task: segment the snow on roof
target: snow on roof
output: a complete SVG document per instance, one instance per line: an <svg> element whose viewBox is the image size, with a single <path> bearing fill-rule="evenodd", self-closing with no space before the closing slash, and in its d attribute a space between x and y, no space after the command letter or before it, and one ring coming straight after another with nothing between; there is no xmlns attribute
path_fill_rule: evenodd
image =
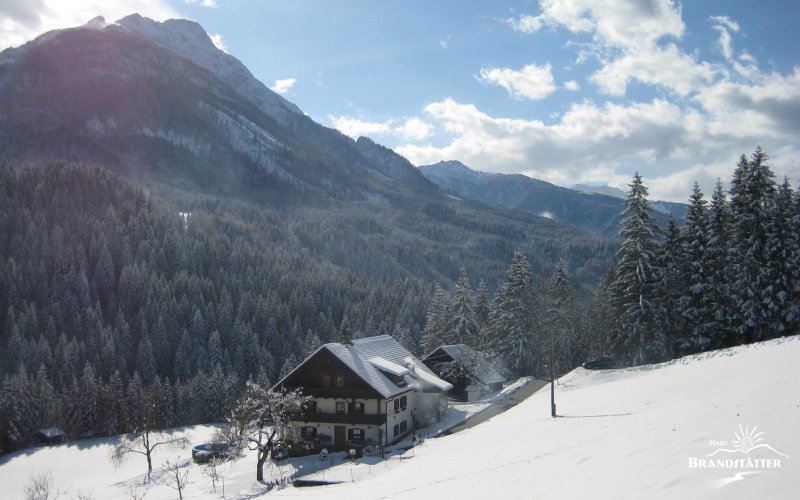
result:
<svg viewBox="0 0 800 500"><path fill-rule="evenodd" d="M455 344L453 345L445 345L441 346L425 357L426 360L432 357L437 351L442 350L455 361L464 359L466 357L473 359L476 363L471 363L470 367L474 376L478 378L483 384L492 384L505 382L506 378L468 346L464 344Z"/></svg>
<svg viewBox="0 0 800 500"><path fill-rule="evenodd" d="M417 379L442 391L450 391L453 387L453 385L441 379L432 372L423 364L419 362L415 362L413 368L414 368L411 372Z"/></svg>
<svg viewBox="0 0 800 500"><path fill-rule="evenodd" d="M380 370L390 373L397 376L402 376L409 373L409 369L405 367L395 363L389 361L381 357L374 357L369 359L370 363Z"/></svg>
<svg viewBox="0 0 800 500"><path fill-rule="evenodd" d="M330 343L324 345L319 349L326 349L349 367L383 397L387 399L408 391L411 387L406 386L400 387L391 381L382 371L395 375L397 371L406 370L405 376L414 378L443 391L451 389L452 385L440 379L388 334L372 337L357 339L348 344ZM407 358L413 362L413 371L405 368Z"/></svg>
<svg viewBox="0 0 800 500"><path fill-rule="evenodd" d="M38 430L38 433L45 437L50 438L64 436L64 432L60 429L56 427L52 427L48 428L43 428Z"/></svg>

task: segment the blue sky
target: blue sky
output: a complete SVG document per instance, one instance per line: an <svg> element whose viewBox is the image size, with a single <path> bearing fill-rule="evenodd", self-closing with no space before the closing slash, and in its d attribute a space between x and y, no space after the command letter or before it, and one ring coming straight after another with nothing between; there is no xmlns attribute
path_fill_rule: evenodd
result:
<svg viewBox="0 0 800 500"><path fill-rule="evenodd" d="M771 155L771 165L780 178L787 174L796 188L800 181L800 3L795 0L698 0L679 2L663 0L416 1L252 0L0 0L0 46L16 45L45 30L81 24L100 13L110 22L135 11L158 20L180 16L198 21L224 50L243 61L260 80L286 97L319 122L355 137L364 134L400 152L417 165L454 158L478 170L525 174L566 186L581 182L625 188L635 170L642 173L654 199L685 201L695 179L708 194L718 176L727 184L739 153L750 153L758 143Z"/></svg>

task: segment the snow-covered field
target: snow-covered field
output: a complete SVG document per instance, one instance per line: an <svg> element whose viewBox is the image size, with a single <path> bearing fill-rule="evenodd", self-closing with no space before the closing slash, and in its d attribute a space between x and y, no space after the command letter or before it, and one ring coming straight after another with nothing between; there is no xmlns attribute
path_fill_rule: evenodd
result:
<svg viewBox="0 0 800 500"><path fill-rule="evenodd" d="M540 391L515 407L475 427L447 437L426 440L424 444L384 462L374 458L332 467L312 457L270 471L275 477L292 475L297 466L320 480L337 481L345 483L325 487L273 489L267 495L359 499L398 498L622 498L800 498L800 336L684 358L660 365L621 370L591 372L579 368L562 378L555 394L560 418L550 419L549 390ZM130 498L129 488L145 489L141 484L146 468L143 457L134 457L117 471L108 463L109 440L90 440L56 447L25 450L0 460L0 484L3 498L23 498L25 485L33 474L51 470L57 488L68 491L67 497ZM227 498L253 498L268 489L254 481L254 457L248 456L235 464L221 467ZM222 498L221 484L213 494L210 481L197 465L190 464L186 498ZM162 484L157 473L144 498L177 498L177 492ZM180 431L191 434L193 443L202 442L212 431L212 427L196 427ZM155 465L162 463L174 453L156 449ZM188 448L177 455L188 461Z"/></svg>

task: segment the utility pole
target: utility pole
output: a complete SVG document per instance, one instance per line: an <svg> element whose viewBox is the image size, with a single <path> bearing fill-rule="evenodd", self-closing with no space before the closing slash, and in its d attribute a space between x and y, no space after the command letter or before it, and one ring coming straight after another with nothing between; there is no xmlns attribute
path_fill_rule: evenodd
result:
<svg viewBox="0 0 800 500"><path fill-rule="evenodd" d="M551 354L550 365L551 393L551 415L553 418L557 417L555 400L554 399L554 391L555 369L555 353L554 332L551 328Z"/></svg>

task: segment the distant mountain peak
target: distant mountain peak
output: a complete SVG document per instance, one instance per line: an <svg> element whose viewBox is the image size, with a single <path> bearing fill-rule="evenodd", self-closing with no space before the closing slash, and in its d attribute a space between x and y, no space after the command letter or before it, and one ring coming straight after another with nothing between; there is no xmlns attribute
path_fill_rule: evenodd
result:
<svg viewBox="0 0 800 500"><path fill-rule="evenodd" d="M576 184L570 189L587 194L597 194L609 196L616 198L625 199L626 197L626 193L620 189L605 185L603 186L591 186L584 184Z"/></svg>
<svg viewBox="0 0 800 500"><path fill-rule="evenodd" d="M117 21L116 25L125 32L143 38L186 58L232 86L236 91L274 119L283 124L287 123L289 113L304 116L303 112L294 104L275 93L254 77L241 61L216 47L208 34L200 24L186 19L171 19L160 23L135 13Z"/></svg>
<svg viewBox="0 0 800 500"><path fill-rule="evenodd" d="M103 29L107 27L107 24L103 16L97 16L86 23L83 27L90 29Z"/></svg>

